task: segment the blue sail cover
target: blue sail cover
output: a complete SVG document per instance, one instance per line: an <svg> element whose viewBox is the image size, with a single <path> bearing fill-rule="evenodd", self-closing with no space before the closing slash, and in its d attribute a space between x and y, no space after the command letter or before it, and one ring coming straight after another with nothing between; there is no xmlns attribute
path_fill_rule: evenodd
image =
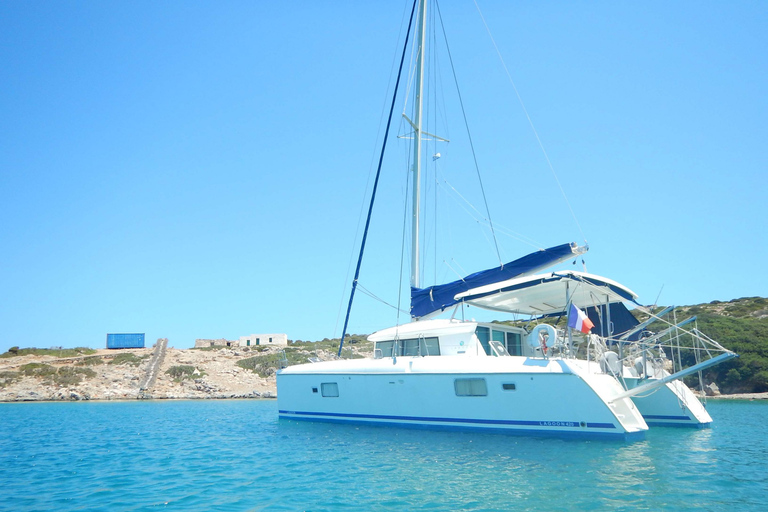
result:
<svg viewBox="0 0 768 512"><path fill-rule="evenodd" d="M481 271L470 275L462 279L441 285L437 285L426 288L411 288L411 317L418 318L431 314L436 311L443 311L459 302L453 298L458 294L474 288L507 280L551 266L578 253L576 244L564 244L547 249L540 250L496 268Z"/></svg>
<svg viewBox="0 0 768 512"><path fill-rule="evenodd" d="M613 336L619 337L624 333L635 327L640 323L632 314L623 303L610 303L610 320L613 325ZM594 325L592 333L604 337L608 337L606 325L607 321L607 312L604 305L599 305L596 307L591 307L587 308L587 315ZM627 338L627 341L636 341L640 339L645 330L641 329Z"/></svg>

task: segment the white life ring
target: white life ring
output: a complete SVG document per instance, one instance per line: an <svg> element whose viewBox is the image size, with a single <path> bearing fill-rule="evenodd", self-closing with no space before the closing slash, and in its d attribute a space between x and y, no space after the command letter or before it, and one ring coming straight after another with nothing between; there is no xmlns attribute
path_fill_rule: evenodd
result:
<svg viewBox="0 0 768 512"><path fill-rule="evenodd" d="M546 357L555 344L557 338L557 334L555 328L548 324L538 324L531 332L528 336L528 341L529 345L535 352L539 352Z"/></svg>

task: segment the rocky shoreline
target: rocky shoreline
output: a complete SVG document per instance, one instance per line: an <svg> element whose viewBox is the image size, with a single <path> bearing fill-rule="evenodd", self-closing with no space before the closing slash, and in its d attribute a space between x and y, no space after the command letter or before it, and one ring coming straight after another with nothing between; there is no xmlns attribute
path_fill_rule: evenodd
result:
<svg viewBox="0 0 768 512"><path fill-rule="evenodd" d="M712 399L737 400L768 400L768 392L763 393L750 393L728 394L722 394L714 396L708 396L707 398L708 400Z"/></svg>

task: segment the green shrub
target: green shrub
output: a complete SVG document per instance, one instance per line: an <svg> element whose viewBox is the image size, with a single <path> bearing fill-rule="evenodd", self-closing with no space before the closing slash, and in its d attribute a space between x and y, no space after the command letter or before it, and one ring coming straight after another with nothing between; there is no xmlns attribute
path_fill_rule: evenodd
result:
<svg viewBox="0 0 768 512"><path fill-rule="evenodd" d="M89 368L65 367L61 367L53 378L53 383L64 386L73 386L79 384L85 378L91 378L97 376L96 372Z"/></svg>
<svg viewBox="0 0 768 512"><path fill-rule="evenodd" d="M187 379L191 379L200 378L207 374L204 372L191 365L177 365L169 368L165 373L173 377L175 382L181 382Z"/></svg>
<svg viewBox="0 0 768 512"><path fill-rule="evenodd" d="M85 378L91 378L97 376L96 372L89 368L82 368L66 366L57 369L50 365L43 363L29 363L20 367L19 373L24 376L39 378L48 384L55 384L65 386L70 386L78 384Z"/></svg>
<svg viewBox="0 0 768 512"><path fill-rule="evenodd" d="M274 354L269 354L267 355L260 355L240 360L236 362L237 366L251 371L262 377L268 377L268 370L271 368L275 369L281 367L279 362L282 358L282 355ZM300 362L306 362L306 357L305 359Z"/></svg>
<svg viewBox="0 0 768 512"><path fill-rule="evenodd" d="M50 365L43 363L28 363L20 367L19 372L24 376L44 378L51 378L57 373L57 369Z"/></svg>
<svg viewBox="0 0 768 512"><path fill-rule="evenodd" d="M27 348L11 347L7 353L0 354L0 357L5 358L18 356L31 355L62 357L75 357L83 355L90 355L96 352L94 349L83 347L79 347L71 349L51 349Z"/></svg>
<svg viewBox="0 0 768 512"><path fill-rule="evenodd" d="M94 366L104 364L102 357L98 356L90 356L84 358L81 360L74 363L79 366Z"/></svg>
<svg viewBox="0 0 768 512"><path fill-rule="evenodd" d="M0 389L4 388L8 385L11 384L19 379L19 375L17 372L9 371L0 371Z"/></svg>
<svg viewBox="0 0 768 512"><path fill-rule="evenodd" d="M113 358L109 364L116 365L122 365L139 366L143 361L149 357L149 354L141 356L138 356L132 353L126 353L120 353Z"/></svg>

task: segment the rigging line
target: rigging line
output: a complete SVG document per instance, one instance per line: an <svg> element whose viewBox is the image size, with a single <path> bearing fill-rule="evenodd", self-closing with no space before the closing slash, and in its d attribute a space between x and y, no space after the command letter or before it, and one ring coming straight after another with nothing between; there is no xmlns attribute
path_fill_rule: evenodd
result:
<svg viewBox="0 0 768 512"><path fill-rule="evenodd" d="M497 45L476 0L474 3L493 45L521 106L543 154L554 178L559 188L567 206L582 237L586 243L586 238L579 222L563 188L547 153L536 129L519 93Z"/></svg>
<svg viewBox="0 0 768 512"><path fill-rule="evenodd" d="M337 357L341 357L344 339L346 335L348 324L350 314L355 292L358 282L360 270L369 228L383 161L393 114L404 61L407 50L409 37L418 0L414 0L406 36L395 86L387 124L384 134L383 142L376 175L372 191L371 198L361 245L360 252L352 285L348 307L338 353Z"/></svg>
<svg viewBox="0 0 768 512"><path fill-rule="evenodd" d="M504 225L496 224L496 229L501 231L508 236L533 247L537 249L541 249L544 247L540 243L532 239L514 231ZM441 179L463 202L480 216L480 220L476 217L459 203L459 206L470 215L470 217L477 221L481 220L488 222L488 219L482 216L482 213L457 190L441 173Z"/></svg>
<svg viewBox="0 0 768 512"><path fill-rule="evenodd" d="M382 299L369 290L368 290L362 285L358 284L358 287L362 293L385 305L397 310L399 312L402 310L397 306L390 303ZM406 311L402 311L404 313Z"/></svg>
<svg viewBox="0 0 768 512"><path fill-rule="evenodd" d="M464 277L466 277L462 275L458 272L445 260L443 260L443 263L452 271L459 277L459 280L463 281L465 280Z"/></svg>
<svg viewBox="0 0 768 512"><path fill-rule="evenodd" d="M397 305L396 326L400 326L400 316L402 300L402 293L403 285L406 244L407 235L406 230L407 230L408 208L407 201L404 201L403 208L403 221L401 243L400 274L399 275L398 298ZM406 189L403 197L409 197L410 183L410 172L405 172L406 184Z"/></svg>
<svg viewBox="0 0 768 512"><path fill-rule="evenodd" d="M477 224L484 227L490 227L488 220L470 203L464 204L456 199L455 197L450 196L453 201ZM542 245L530 239L503 226L497 224L495 227L496 231L502 234L532 247L538 250L542 249ZM475 216L472 211L467 208L470 208L476 212L479 216Z"/></svg>
<svg viewBox="0 0 768 512"><path fill-rule="evenodd" d="M492 221L481 176L476 154L474 147L463 102L453 61L451 52L449 47L440 9L439 2L435 1L442 31L453 76L468 138L483 198L489 222L498 259L503 269L503 262L501 258L497 240Z"/></svg>
<svg viewBox="0 0 768 512"><path fill-rule="evenodd" d="M393 54L385 95L385 98L382 104L379 120L377 124L378 128L375 140L375 145L377 145L381 134L382 121L386 111L386 101L387 93L389 92L397 55L397 50ZM352 264L354 255L354 244L357 239L362 222L365 203L365 195L360 204L360 209L358 217L358 221L353 241L344 282L344 288L346 288L352 268ZM369 164L369 172L364 190L367 191L369 186L375 159L375 149L371 155L371 160ZM342 292L338 310L336 322L334 328L334 337L337 332L338 325L343 307L343 301L344 297ZM403 10L399 33L397 39L398 42L402 34L402 29L404 25L404 20L407 13L407 3Z"/></svg>

